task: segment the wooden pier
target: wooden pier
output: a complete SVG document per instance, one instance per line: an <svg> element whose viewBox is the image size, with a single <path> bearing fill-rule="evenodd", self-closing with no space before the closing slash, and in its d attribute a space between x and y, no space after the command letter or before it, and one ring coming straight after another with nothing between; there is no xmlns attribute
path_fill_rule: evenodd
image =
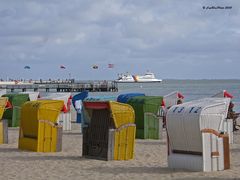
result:
<svg viewBox="0 0 240 180"><path fill-rule="evenodd" d="M5 85L0 85L0 89L6 89L11 91L12 93L16 90L24 92L27 91L34 91L59 92L81 92L85 90L89 91L90 92L114 92L118 91L117 83L114 81L84 81L80 82L58 82L60 83L52 82L45 82L29 84L25 84Z"/></svg>

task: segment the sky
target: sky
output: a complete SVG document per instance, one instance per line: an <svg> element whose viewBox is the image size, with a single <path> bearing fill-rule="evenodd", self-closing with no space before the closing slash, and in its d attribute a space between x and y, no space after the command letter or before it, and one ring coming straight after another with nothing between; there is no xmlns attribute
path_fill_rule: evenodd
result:
<svg viewBox="0 0 240 180"><path fill-rule="evenodd" d="M0 78L5 79L9 78L18 79L59 79L74 78L78 80L111 80L116 79L119 73L143 74L147 71L153 72L157 78L164 79L239 79L240 75L240 0L234 0L144 0L44 0L0 0ZM114 64L114 68L108 68L108 64ZM93 69L92 65L98 65L99 69ZM59 65L64 65L67 69L61 69ZM24 66L30 66L30 69L24 69Z"/></svg>

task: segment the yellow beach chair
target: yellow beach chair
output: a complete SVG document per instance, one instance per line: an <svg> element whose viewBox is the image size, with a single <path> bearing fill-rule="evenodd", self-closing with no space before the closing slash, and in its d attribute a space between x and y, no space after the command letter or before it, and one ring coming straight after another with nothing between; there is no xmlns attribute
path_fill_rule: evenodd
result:
<svg viewBox="0 0 240 180"><path fill-rule="evenodd" d="M8 143L8 123L7 119L2 119L4 111L5 111L8 101L8 98L6 97L0 97L0 144L3 144Z"/></svg>
<svg viewBox="0 0 240 180"><path fill-rule="evenodd" d="M24 150L28 150L38 152L56 152L61 151L62 143L62 126L57 125L57 120L60 113L64 105L64 102L60 100L38 100L36 101L32 101L24 103L21 110L20 128L19 139L19 143L18 148Z"/></svg>
<svg viewBox="0 0 240 180"><path fill-rule="evenodd" d="M0 97L0 118L1 120L6 106L7 104L8 98L6 97Z"/></svg>

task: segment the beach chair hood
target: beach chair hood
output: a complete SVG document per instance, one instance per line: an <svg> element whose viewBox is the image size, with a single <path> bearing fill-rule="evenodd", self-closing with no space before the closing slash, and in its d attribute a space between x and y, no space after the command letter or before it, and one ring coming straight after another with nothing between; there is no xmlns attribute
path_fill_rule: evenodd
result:
<svg viewBox="0 0 240 180"><path fill-rule="evenodd" d="M2 118L3 114L5 110L6 105L7 107L8 98L6 97L0 97L0 121Z"/></svg>
<svg viewBox="0 0 240 180"><path fill-rule="evenodd" d="M176 150L198 152L202 152L202 140L201 142L202 135L201 130L206 129L211 129L217 132L222 132L222 128L223 122L227 117L228 110L230 99L228 98L206 98L204 99L197 100L177 105L175 105L170 108L167 114L167 126L168 134L170 141L171 147Z"/></svg>
<svg viewBox="0 0 240 180"><path fill-rule="evenodd" d="M88 91L84 91L82 92L77 94L73 96L72 101L73 107L74 105L75 110L81 109L81 103L75 103L78 102L83 101L87 96L88 98ZM76 106L76 104L79 104L79 106Z"/></svg>
<svg viewBox="0 0 240 180"><path fill-rule="evenodd" d="M122 94L117 97L117 101L123 103L127 103L128 100L133 97L140 96L145 96L145 94L143 93L125 93L127 94Z"/></svg>
<svg viewBox="0 0 240 180"><path fill-rule="evenodd" d="M133 108L127 104L124 104L113 101L89 101L85 101L84 104L84 106L88 114L89 118L90 119L91 119L92 113L95 110L105 109L109 110L110 116L113 120L115 129L116 128L118 128L124 125L124 124L133 123L134 123L135 119L134 112Z"/></svg>
<svg viewBox="0 0 240 180"><path fill-rule="evenodd" d="M51 95L39 98L39 100L60 100L64 101L64 105L62 111L66 113L70 111L71 101L72 98L71 93L52 93Z"/></svg>
<svg viewBox="0 0 240 180"><path fill-rule="evenodd" d="M222 98L220 97L225 98L231 98L232 100L233 97L234 96L225 90L224 90L220 92L212 96L213 97L215 97Z"/></svg>
<svg viewBox="0 0 240 180"><path fill-rule="evenodd" d="M30 101L34 101L38 99L39 95L39 92L29 92L25 91L27 92L21 92L18 94L28 94L29 95L29 99Z"/></svg>
<svg viewBox="0 0 240 180"><path fill-rule="evenodd" d="M182 100L184 99L184 97L180 92L176 91L173 92L172 92L169 94L165 95L163 99L164 99L165 107L167 108L177 104L177 103L179 99Z"/></svg>

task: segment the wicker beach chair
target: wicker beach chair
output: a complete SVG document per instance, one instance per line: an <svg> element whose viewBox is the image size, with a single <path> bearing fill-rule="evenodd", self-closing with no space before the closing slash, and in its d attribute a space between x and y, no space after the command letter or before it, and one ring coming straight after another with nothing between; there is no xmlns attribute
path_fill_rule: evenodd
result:
<svg viewBox="0 0 240 180"><path fill-rule="evenodd" d="M174 105L181 104L183 103L184 97L180 92L176 91L175 91L173 92L172 92L164 96L163 97L164 104L163 111L164 115L163 113L163 126L165 129L166 125L166 114L169 108Z"/></svg>
<svg viewBox="0 0 240 180"><path fill-rule="evenodd" d="M27 91L23 92L19 92L19 94L28 94L29 98L30 101L34 101L38 99L40 97L40 93L38 92L34 92Z"/></svg>
<svg viewBox="0 0 240 180"><path fill-rule="evenodd" d="M11 127L18 127L19 125L20 118L21 114L21 108L24 103L28 101L29 101L29 95L27 94L6 94L1 97L8 97L8 99L12 106L12 108L8 109L4 112L3 119L7 119L8 121L8 126Z"/></svg>
<svg viewBox="0 0 240 180"><path fill-rule="evenodd" d="M32 151L39 152L56 152L61 151L62 143L62 126L58 126L57 120L62 108L63 108L64 102L60 100L40 100L36 101L31 101L26 103L22 106L21 113L20 129L19 136L19 141L18 145L19 149Z"/></svg>
<svg viewBox="0 0 240 180"><path fill-rule="evenodd" d="M128 100L133 97L141 96L145 96L145 94L143 93L127 93L123 94L120 94L117 98L117 102L123 103L127 103Z"/></svg>
<svg viewBox="0 0 240 180"><path fill-rule="evenodd" d="M76 123L82 123L82 105L83 107L82 103L84 99L88 97L88 91L84 91L82 92L77 94L73 96L72 101L72 103L75 109L77 114L76 117L77 117L76 119Z"/></svg>
<svg viewBox="0 0 240 180"><path fill-rule="evenodd" d="M226 120L230 99L228 98L206 98L203 99L192 101L178 105L175 105L170 108L167 114L167 123L168 145L168 167L176 169L186 169L194 171L216 171L228 169L230 168L230 160L229 137L228 133L224 127L224 121Z"/></svg>
<svg viewBox="0 0 240 180"><path fill-rule="evenodd" d="M134 123L134 112L131 106L129 105L111 101L100 101L96 102L92 101L84 101L84 107L86 111L86 115L89 117L89 121L85 123L85 127L83 127L83 156L90 158L106 160L128 160L133 158L134 154L135 139L135 135L136 127Z"/></svg>
<svg viewBox="0 0 240 180"><path fill-rule="evenodd" d="M4 144L8 143L8 120L6 119L2 119L3 117L4 112L7 108L8 102L8 98L6 97L0 97L0 144Z"/></svg>
<svg viewBox="0 0 240 180"><path fill-rule="evenodd" d="M239 113L237 113L233 110L234 106L234 105L233 101L232 103L233 95L228 92L229 91L223 90L219 92L212 96L212 97L223 98L229 98L231 99L228 110L227 118L225 122L224 121L224 126L228 131L230 141L228 142L233 143L233 132L237 130L238 130L237 119L239 117Z"/></svg>
<svg viewBox="0 0 240 180"><path fill-rule="evenodd" d="M72 98L71 93L52 93L48 96L47 96L39 98L39 100L63 100L64 102L64 106L61 113L60 114L58 120L58 124L63 126L63 130L66 131L70 131L71 129L71 100Z"/></svg>
<svg viewBox="0 0 240 180"><path fill-rule="evenodd" d="M7 94L7 90L5 89L0 89L0 97L5 94Z"/></svg>
<svg viewBox="0 0 240 180"><path fill-rule="evenodd" d="M139 96L137 97L133 97L128 100L127 103L128 104L132 106L135 112L136 133L136 138L143 139L160 139L162 136L163 118L160 113L162 108L161 105L162 105L163 97L161 96Z"/></svg>

